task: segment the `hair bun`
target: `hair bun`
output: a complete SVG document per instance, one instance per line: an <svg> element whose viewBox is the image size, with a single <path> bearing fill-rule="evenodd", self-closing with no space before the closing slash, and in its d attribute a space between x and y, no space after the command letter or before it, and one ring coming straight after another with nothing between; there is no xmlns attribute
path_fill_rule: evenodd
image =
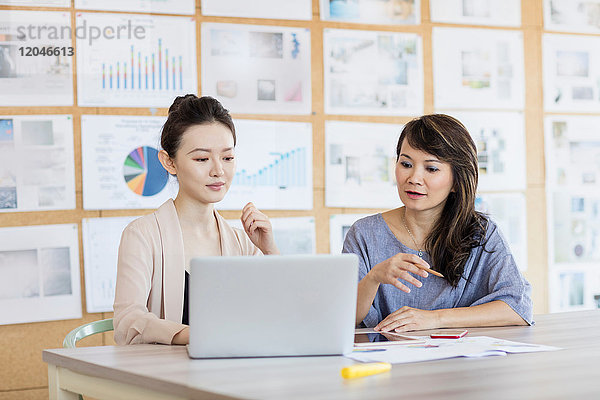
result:
<svg viewBox="0 0 600 400"><path fill-rule="evenodd" d="M188 94L183 96L179 96L174 99L173 103L169 108L169 114L163 126L161 136L161 146L167 153L170 157L174 157L180 145L183 134L189 126L217 123L219 123L228 128L232 133L234 147L236 143L235 127L229 112L223 107L219 101L212 97L208 96L199 97L194 94Z"/></svg>
<svg viewBox="0 0 600 400"><path fill-rule="evenodd" d="M187 94L183 96L177 96L170 107L169 108L169 114L174 111L178 110L182 103L186 101L190 101L187 99L198 99L198 97L194 94Z"/></svg>

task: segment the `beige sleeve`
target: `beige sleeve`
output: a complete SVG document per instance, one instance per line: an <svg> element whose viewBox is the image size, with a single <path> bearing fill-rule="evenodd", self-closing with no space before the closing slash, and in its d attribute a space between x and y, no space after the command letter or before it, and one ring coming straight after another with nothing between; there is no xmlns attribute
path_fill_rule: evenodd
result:
<svg viewBox="0 0 600 400"><path fill-rule="evenodd" d="M183 324L161 319L147 308L155 265L150 234L144 234L140 228L136 226L135 221L124 230L119 247L114 307L114 339L117 344L158 343L171 344L173 337L185 327Z"/></svg>
<svg viewBox="0 0 600 400"><path fill-rule="evenodd" d="M244 230L237 228L233 228L240 244L242 253L240 255L263 255L262 251L256 246L252 242Z"/></svg>

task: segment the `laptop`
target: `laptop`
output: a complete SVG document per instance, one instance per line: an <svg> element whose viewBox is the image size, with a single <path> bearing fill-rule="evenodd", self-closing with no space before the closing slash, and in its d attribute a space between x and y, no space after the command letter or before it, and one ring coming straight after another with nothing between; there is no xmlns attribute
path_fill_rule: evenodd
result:
<svg viewBox="0 0 600 400"><path fill-rule="evenodd" d="M353 347L357 296L358 260L355 254L335 255L253 256L221 257L199 257L191 260L189 290L189 310L190 340L188 351L190 358L214 358L249 357L339 355L351 352Z"/></svg>

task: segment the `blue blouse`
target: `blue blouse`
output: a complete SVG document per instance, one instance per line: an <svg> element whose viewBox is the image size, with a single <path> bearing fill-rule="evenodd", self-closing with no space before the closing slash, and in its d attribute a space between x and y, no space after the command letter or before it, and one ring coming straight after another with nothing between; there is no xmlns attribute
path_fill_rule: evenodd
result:
<svg viewBox="0 0 600 400"><path fill-rule="evenodd" d="M452 287L445 279L430 274L427 278L416 276L424 285L419 289L409 283L405 284L411 288L411 293L406 293L389 284L380 285L371 307L363 322L365 327L374 327L391 313L404 306L427 310L474 306L500 299L507 304L531 326L532 322L531 286L519 271L508 245L495 223L489 219L486 235L485 252L482 246L473 248L464 268L463 276L456 287ZM376 214L356 221L346 235L342 252L356 254L359 259L359 282L377 264L399 253L418 254L415 250L411 249L400 242L388 227L381 214ZM423 259L433 266L428 253L423 253Z"/></svg>

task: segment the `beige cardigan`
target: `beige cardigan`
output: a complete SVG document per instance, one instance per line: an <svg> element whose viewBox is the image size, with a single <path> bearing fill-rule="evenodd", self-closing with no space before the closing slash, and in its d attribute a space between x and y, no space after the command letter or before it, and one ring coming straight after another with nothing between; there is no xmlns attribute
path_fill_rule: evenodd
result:
<svg viewBox="0 0 600 400"><path fill-rule="evenodd" d="M119 344L154 343L171 344L173 337L186 326L181 324L183 309L185 259L182 233L173 200L169 199L153 213L137 219L130 223L123 232L119 249L114 307L114 339ZM243 255L258 255L262 253L250 240L244 231L229 226L223 217L214 211L219 231L222 255L232 256Z"/></svg>

